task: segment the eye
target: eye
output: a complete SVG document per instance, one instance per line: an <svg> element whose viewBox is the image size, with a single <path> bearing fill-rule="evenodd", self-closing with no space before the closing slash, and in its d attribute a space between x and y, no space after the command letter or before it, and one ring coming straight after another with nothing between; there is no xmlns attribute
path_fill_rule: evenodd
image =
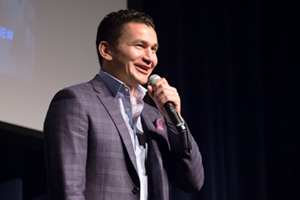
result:
<svg viewBox="0 0 300 200"><path fill-rule="evenodd" d="M145 46L141 43L136 44L137 47L143 48Z"/></svg>
<svg viewBox="0 0 300 200"><path fill-rule="evenodd" d="M151 50L155 52L157 52L158 48L159 47L154 46L156 47L152 47Z"/></svg>

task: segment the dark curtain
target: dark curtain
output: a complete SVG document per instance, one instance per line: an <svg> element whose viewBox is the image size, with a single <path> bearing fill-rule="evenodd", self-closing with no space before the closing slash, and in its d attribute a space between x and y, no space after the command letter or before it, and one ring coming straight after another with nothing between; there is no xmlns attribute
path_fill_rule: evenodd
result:
<svg viewBox="0 0 300 200"><path fill-rule="evenodd" d="M170 199L177 200L192 199L215 200L300 200L300 167L299 160L300 156L299 97L300 88L298 67L300 67L298 59L299 49L299 7L287 1L271 2L254 0L234 1L223 0L217 1L200 0L196 1L180 0L175 1L157 0L142 0L141 8L155 19L160 46L158 53L159 63L154 72L166 78L170 84L178 88L182 101L182 113L199 145L203 158L206 179L202 189L199 193L186 194L172 187Z"/></svg>

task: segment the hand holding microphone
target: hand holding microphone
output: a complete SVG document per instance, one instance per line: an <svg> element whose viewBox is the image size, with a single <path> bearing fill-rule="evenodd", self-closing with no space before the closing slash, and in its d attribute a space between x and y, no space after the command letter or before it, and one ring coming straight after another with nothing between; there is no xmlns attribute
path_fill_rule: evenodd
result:
<svg viewBox="0 0 300 200"><path fill-rule="evenodd" d="M180 115L180 98L176 88L170 86L166 80L166 79L160 77L160 76L154 74L149 77L148 86L149 96L153 99L161 113L163 114L169 123L173 123L176 127L178 131L178 132L183 133L186 131L186 127Z"/></svg>

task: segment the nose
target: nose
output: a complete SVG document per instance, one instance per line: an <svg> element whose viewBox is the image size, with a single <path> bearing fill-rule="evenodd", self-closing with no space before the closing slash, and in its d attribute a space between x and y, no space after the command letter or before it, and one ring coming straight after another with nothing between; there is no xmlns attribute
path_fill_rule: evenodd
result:
<svg viewBox="0 0 300 200"><path fill-rule="evenodd" d="M152 61L153 63L153 61L155 54L151 48L146 48L145 51L143 58L144 62L147 62L145 63L150 64Z"/></svg>

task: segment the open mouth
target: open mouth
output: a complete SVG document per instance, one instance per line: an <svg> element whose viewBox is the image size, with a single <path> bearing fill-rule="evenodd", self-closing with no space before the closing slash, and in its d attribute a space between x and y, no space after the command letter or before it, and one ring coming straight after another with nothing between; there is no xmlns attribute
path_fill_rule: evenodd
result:
<svg viewBox="0 0 300 200"><path fill-rule="evenodd" d="M136 67L137 71L138 71L143 74L146 75L148 75L150 70L150 67L142 65L136 65Z"/></svg>

